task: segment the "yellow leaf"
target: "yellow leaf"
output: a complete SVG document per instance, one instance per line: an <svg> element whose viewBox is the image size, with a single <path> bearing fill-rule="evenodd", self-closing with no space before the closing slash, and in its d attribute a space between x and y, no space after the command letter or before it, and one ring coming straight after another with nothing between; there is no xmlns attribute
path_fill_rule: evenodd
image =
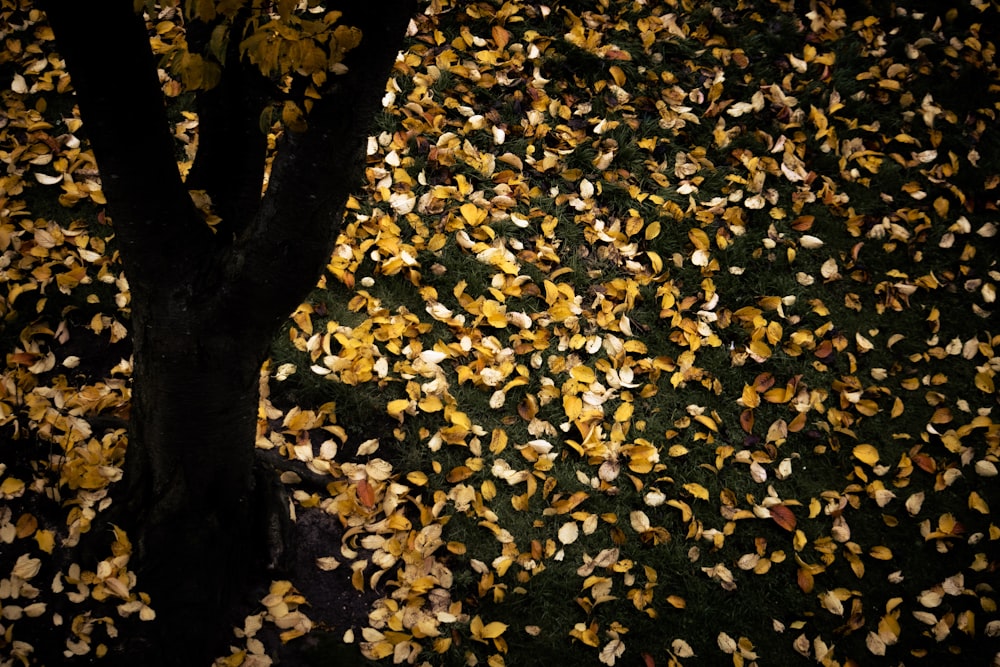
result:
<svg viewBox="0 0 1000 667"><path fill-rule="evenodd" d="M460 213L469 225L476 226L482 223L487 218L487 212L478 208L475 204L467 202L460 207Z"/></svg>
<svg viewBox="0 0 1000 667"><path fill-rule="evenodd" d="M692 518L692 511L689 505L685 502L674 499L670 499L665 503L682 511L682 521L687 522Z"/></svg>
<svg viewBox="0 0 1000 667"><path fill-rule="evenodd" d="M494 639L502 634L508 627L508 625L498 621L496 621L485 625L482 629L481 636L486 639Z"/></svg>
<svg viewBox="0 0 1000 667"><path fill-rule="evenodd" d="M409 482L417 486L423 486L427 484L428 478L426 474L420 471L412 471L407 474L406 478Z"/></svg>
<svg viewBox="0 0 1000 667"><path fill-rule="evenodd" d="M570 421L574 421L579 418L582 412L583 404L582 400L579 396L569 395L563 395L563 406L566 416Z"/></svg>
<svg viewBox="0 0 1000 667"><path fill-rule="evenodd" d="M703 415L695 415L694 420L707 427L714 432L718 432L718 427L712 418L706 415L702 414Z"/></svg>
<svg viewBox="0 0 1000 667"><path fill-rule="evenodd" d="M988 505L986 502L977 492L974 491L970 493L968 500L968 505L970 509L973 509L985 515L990 515L990 510Z"/></svg>
<svg viewBox="0 0 1000 667"><path fill-rule="evenodd" d="M872 466L879 461L879 453L876 448L869 444L861 444L854 447L853 452L854 457L870 466Z"/></svg>
<svg viewBox="0 0 1000 667"><path fill-rule="evenodd" d="M449 414L446 410L446 416L452 424L459 427L469 431L472 427L471 421L466 413L457 410L453 410Z"/></svg>
<svg viewBox="0 0 1000 667"><path fill-rule="evenodd" d="M771 403L784 403L789 401L792 396L786 387L776 387L764 393L764 399Z"/></svg>
<svg viewBox="0 0 1000 667"><path fill-rule="evenodd" d="M644 234L646 240L652 240L658 237L661 231L661 223L658 221L654 221L645 227Z"/></svg>
<svg viewBox="0 0 1000 667"><path fill-rule="evenodd" d="M387 411L390 416L396 418L399 422L403 422L403 413L409 406L411 402L407 399L397 399L389 402L387 406Z"/></svg>
<svg viewBox="0 0 1000 667"><path fill-rule="evenodd" d="M428 396L419 401L418 405L421 410L428 413L443 410L443 403L438 396Z"/></svg>
<svg viewBox="0 0 1000 667"><path fill-rule="evenodd" d="M887 547L883 546L875 546L870 550L869 554L873 559L889 561L893 558L892 550Z"/></svg>
<svg viewBox="0 0 1000 667"><path fill-rule="evenodd" d="M771 356L771 350L763 341L755 340L750 343L749 348L750 352L759 357L766 359Z"/></svg>
<svg viewBox="0 0 1000 667"><path fill-rule="evenodd" d="M52 554L54 547L54 533L50 530L40 530L36 532L35 537L40 549L45 553Z"/></svg>
<svg viewBox="0 0 1000 667"><path fill-rule="evenodd" d="M577 365L571 371L571 377L580 382L589 385L596 381L596 375L593 369L584 365Z"/></svg>
<svg viewBox="0 0 1000 667"><path fill-rule="evenodd" d="M623 86L625 82L625 76L623 71L618 65L613 65L609 68L609 72L617 85L619 86Z"/></svg>
<svg viewBox="0 0 1000 667"><path fill-rule="evenodd" d="M808 544L808 540L803 531L801 530L797 530L794 532L793 543L793 547L796 551L800 551Z"/></svg>
<svg viewBox="0 0 1000 667"><path fill-rule="evenodd" d="M508 323L506 317L506 306L491 299L484 302L482 308L482 314L490 325L496 328L506 328Z"/></svg>
<svg viewBox="0 0 1000 667"><path fill-rule="evenodd" d="M976 387L981 391L990 395L995 394L995 387L993 379L991 375L985 372L981 372L976 374L974 382Z"/></svg>
<svg viewBox="0 0 1000 667"><path fill-rule="evenodd" d="M500 636L506 630L508 626L500 622L492 622L488 624L484 624L480 616L476 615L472 620L470 624L470 631L474 639L484 642L489 639L493 639Z"/></svg>
<svg viewBox="0 0 1000 667"><path fill-rule="evenodd" d="M933 206L937 214L942 218L947 218L949 209L949 201L943 197L939 197L934 201Z"/></svg>
<svg viewBox="0 0 1000 667"><path fill-rule="evenodd" d="M743 407L752 408L757 408L760 404L760 397L755 388L749 384L745 384L742 393L741 399Z"/></svg>
<svg viewBox="0 0 1000 667"><path fill-rule="evenodd" d="M20 479L10 477L3 480L2 484L0 484L0 496L10 498L20 496L23 492L26 484Z"/></svg>
<svg viewBox="0 0 1000 667"><path fill-rule="evenodd" d="M822 508L822 506L818 499L814 497L810 499L809 506L809 517L810 519L814 518L819 515Z"/></svg>
<svg viewBox="0 0 1000 667"><path fill-rule="evenodd" d="M499 428L495 428L492 433L490 445L490 451L494 454L498 454L506 448L508 441L507 432Z"/></svg>
<svg viewBox="0 0 1000 667"><path fill-rule="evenodd" d="M708 250L710 246L710 240L707 234L699 228L691 228L688 233L689 238L697 250Z"/></svg>
<svg viewBox="0 0 1000 667"><path fill-rule="evenodd" d="M377 660L393 655L395 650L393 645L387 641L379 641L371 644L369 651L372 657Z"/></svg>
<svg viewBox="0 0 1000 667"><path fill-rule="evenodd" d="M773 321L768 323L766 330L766 334L769 342L775 344L781 341L783 333L783 329L779 322Z"/></svg>
<svg viewBox="0 0 1000 667"><path fill-rule="evenodd" d="M683 485L684 489L696 498L707 501L709 498L709 493L707 489L701 485L696 483L688 483Z"/></svg>
<svg viewBox="0 0 1000 667"><path fill-rule="evenodd" d="M297 627L280 633L279 637L283 644L287 642L302 636L306 633L305 629Z"/></svg>
<svg viewBox="0 0 1000 667"><path fill-rule="evenodd" d="M240 667L244 662L246 658L246 651L239 651L229 656L216 660L215 664L224 667Z"/></svg>
<svg viewBox="0 0 1000 667"><path fill-rule="evenodd" d="M601 644L597 632L598 627L595 620L589 627L583 623L577 623L569 634L589 646L597 647Z"/></svg>

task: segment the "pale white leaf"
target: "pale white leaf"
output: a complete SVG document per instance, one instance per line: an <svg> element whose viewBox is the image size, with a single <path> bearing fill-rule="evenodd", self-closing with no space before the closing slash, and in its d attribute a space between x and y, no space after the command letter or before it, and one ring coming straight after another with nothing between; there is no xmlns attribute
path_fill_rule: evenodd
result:
<svg viewBox="0 0 1000 667"><path fill-rule="evenodd" d="M621 640L616 638L611 640L599 653L599 659L601 663L611 666L615 664L617 658L621 656L625 650L625 645Z"/></svg>
<svg viewBox="0 0 1000 667"><path fill-rule="evenodd" d="M34 175L35 179L41 184L46 185L53 185L59 183L64 179L62 174L55 176L39 172L35 172Z"/></svg>
<svg viewBox="0 0 1000 667"><path fill-rule="evenodd" d="M738 647L737 642L725 632L720 632L717 638L717 643L720 649L725 653L730 655L735 653Z"/></svg>
<svg viewBox="0 0 1000 667"><path fill-rule="evenodd" d="M683 639L675 639L670 646L672 651L678 658L687 658L692 657L695 655L691 646Z"/></svg>
<svg viewBox="0 0 1000 667"><path fill-rule="evenodd" d="M562 544L567 545L576 541L579 535L579 527L575 521L565 522L559 529L558 534L558 539Z"/></svg>
<svg viewBox="0 0 1000 667"><path fill-rule="evenodd" d="M360 456L364 456L372 454L379 448L379 439L369 439L359 445L357 453Z"/></svg>
<svg viewBox="0 0 1000 667"><path fill-rule="evenodd" d="M809 249L816 249L822 247L825 243L817 237L810 235L803 235L799 241L801 247Z"/></svg>
<svg viewBox="0 0 1000 667"><path fill-rule="evenodd" d="M884 656L886 651L886 644L875 632L869 632L866 638L866 646L871 653L878 656Z"/></svg>
<svg viewBox="0 0 1000 667"><path fill-rule="evenodd" d="M10 89L15 93L20 94L28 94L28 87L25 78L20 74L14 74Z"/></svg>

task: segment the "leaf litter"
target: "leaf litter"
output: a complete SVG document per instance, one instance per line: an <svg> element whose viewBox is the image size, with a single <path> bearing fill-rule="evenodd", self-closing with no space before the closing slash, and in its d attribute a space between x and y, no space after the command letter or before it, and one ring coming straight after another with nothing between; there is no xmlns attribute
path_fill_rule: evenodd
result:
<svg viewBox="0 0 1000 667"><path fill-rule="evenodd" d="M995 255L998 167L992 152L997 105L994 3L871 13L825 1L797 11L782 2L533 4L434 0L413 21L409 46L396 65L369 148L365 189L351 202L341 237L318 291L292 315L265 370L257 446L283 456L296 512L323 511L343 526L343 537L316 566L377 597L364 624L332 629L370 658L401 664L521 664L539 651L564 651L609 665L642 657L645 665L789 662L798 655L828 666L870 661L872 655L932 663L949 655L991 658L997 651L995 486L1000 428L992 419L996 406ZM34 650L18 633L33 618L65 630L65 655L102 655L117 634L116 617L153 618L156 608L128 568L129 538L117 531L110 555L91 568L55 559L87 532L121 472L128 404L128 286L117 259L94 161L65 97L70 85L39 12L9 2L0 69L13 72L0 119L4 337L10 343L0 392L0 423L10 455L0 467L3 657L24 663ZM293 581L276 581L236 635L227 665L270 664L268 649L256 636L267 621L288 641L315 627ZM360 434L342 408L348 389L379 415L377 433ZM179 138L197 132L189 114L176 127ZM300 406L282 396L297 386Z"/></svg>

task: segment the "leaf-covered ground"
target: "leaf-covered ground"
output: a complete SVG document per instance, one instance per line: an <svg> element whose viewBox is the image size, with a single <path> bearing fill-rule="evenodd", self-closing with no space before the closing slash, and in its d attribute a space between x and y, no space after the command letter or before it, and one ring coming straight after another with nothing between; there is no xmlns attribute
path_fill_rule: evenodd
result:
<svg viewBox="0 0 1000 667"><path fill-rule="evenodd" d="M416 18L368 147L367 185L351 204L341 238L321 285L285 325L265 372L258 445L288 459L297 513L326 512L344 531L315 565L375 599L366 618L316 628L371 661L433 665L630 664L992 664L1000 650L997 464L1000 453L995 377L1000 368L996 319L1000 82L995 56L1000 9L994 1L871 3L734 1L435 2ZM5 0L1 14L0 265L5 362L0 399L0 664L30 663L39 626L85 659L103 652L126 616L148 618L156 611L129 570L127 535L115 534L112 552L81 563L71 549L105 506L125 453L129 387L128 286L116 259L99 180L48 28L37 10ZM257 631L272 622L289 641L314 626L293 583L277 581L237 635L227 665L270 663ZM177 141L193 148L198 118L177 112ZM167 14L157 18L161 37L177 27Z"/></svg>

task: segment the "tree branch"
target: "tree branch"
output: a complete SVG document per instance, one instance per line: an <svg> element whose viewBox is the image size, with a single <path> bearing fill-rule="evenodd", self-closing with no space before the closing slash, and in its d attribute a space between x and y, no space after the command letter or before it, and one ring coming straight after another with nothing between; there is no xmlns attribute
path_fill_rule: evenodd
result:
<svg viewBox="0 0 1000 667"><path fill-rule="evenodd" d="M214 210L222 219L217 228L219 242L227 243L254 218L261 202L266 152L266 136L260 127L259 116L267 101L268 83L256 67L240 57L239 48L245 17L239 16L229 28L230 36L220 82L215 88L198 93L199 139L198 150L187 180L188 188L206 190L212 198ZM188 26L188 44L201 52L217 23L203 24L197 21Z"/></svg>
<svg viewBox="0 0 1000 667"><path fill-rule="evenodd" d="M197 246L210 235L187 194L179 174L163 98L144 20L133 10L133 0L46 0L42 2L57 39L60 55L65 59L80 106L86 134L95 152L102 181L116 225L116 234L122 245L122 257L131 280L153 280L177 269L190 258L192 245Z"/></svg>
<svg viewBox="0 0 1000 667"><path fill-rule="evenodd" d="M225 264L233 285L233 306L270 324L287 315L315 283L329 259L343 220L344 204L357 186L363 170L369 125L380 107L387 79L405 36L405 29L416 8L415 0L385 0L378 2L345 2L343 23L362 29L362 41L345 59L349 71L336 79L336 88L318 100L307 118L309 128L300 134L285 130L272 166L268 188L257 216L237 239Z"/></svg>

